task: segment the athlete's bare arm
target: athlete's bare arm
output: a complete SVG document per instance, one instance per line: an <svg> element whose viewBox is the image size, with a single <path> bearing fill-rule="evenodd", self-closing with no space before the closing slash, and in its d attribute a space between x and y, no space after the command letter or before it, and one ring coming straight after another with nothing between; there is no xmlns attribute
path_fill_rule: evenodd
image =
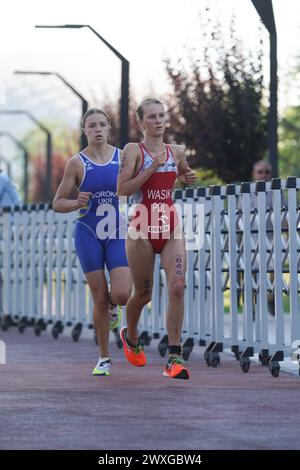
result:
<svg viewBox="0 0 300 470"><path fill-rule="evenodd" d="M195 183L197 179L195 171L190 168L186 160L186 155L184 146L178 145L173 145L171 146L178 168L178 180L184 184L190 185L195 184Z"/></svg>
<svg viewBox="0 0 300 470"><path fill-rule="evenodd" d="M80 172L82 169L82 165L80 161L77 156L73 156L67 163L65 169L63 178L57 191L52 204L53 209L57 212L70 212L78 209L88 203L90 196L90 192L79 192L79 193L76 199L72 199L72 195L77 186Z"/></svg>
<svg viewBox="0 0 300 470"><path fill-rule="evenodd" d="M164 155L156 157L150 167L141 173L136 176L133 176L141 157L139 148L138 144L133 143L129 143L123 149L117 184L117 192L118 196L129 196L135 193L149 178L157 169L161 164L165 162L165 158Z"/></svg>

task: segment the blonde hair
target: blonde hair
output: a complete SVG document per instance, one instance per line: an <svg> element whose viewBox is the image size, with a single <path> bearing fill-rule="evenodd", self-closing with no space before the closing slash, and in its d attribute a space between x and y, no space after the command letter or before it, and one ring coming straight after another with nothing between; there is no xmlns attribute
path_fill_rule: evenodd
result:
<svg viewBox="0 0 300 470"><path fill-rule="evenodd" d="M91 115L95 113L104 115L106 118L108 122L108 124L110 124L110 120L106 112L98 108L90 108L84 115L82 118L81 125L83 129L85 127L86 119Z"/></svg>
<svg viewBox="0 0 300 470"><path fill-rule="evenodd" d="M159 104L163 106L163 103L159 100L156 98L147 98L143 100L138 107L136 113L140 121L141 120L142 120L144 116L144 106L151 104Z"/></svg>

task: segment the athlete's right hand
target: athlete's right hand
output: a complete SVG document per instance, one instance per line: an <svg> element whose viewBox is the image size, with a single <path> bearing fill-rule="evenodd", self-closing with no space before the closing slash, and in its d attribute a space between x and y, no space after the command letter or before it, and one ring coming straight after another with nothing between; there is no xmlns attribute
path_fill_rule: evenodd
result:
<svg viewBox="0 0 300 470"><path fill-rule="evenodd" d="M166 151L163 151L163 152L157 155L154 159L152 163L150 168L151 168L155 171L161 166L165 164L167 158L166 157Z"/></svg>
<svg viewBox="0 0 300 470"><path fill-rule="evenodd" d="M90 192L80 192L77 197L77 200L79 208L87 205L90 199L92 193Z"/></svg>

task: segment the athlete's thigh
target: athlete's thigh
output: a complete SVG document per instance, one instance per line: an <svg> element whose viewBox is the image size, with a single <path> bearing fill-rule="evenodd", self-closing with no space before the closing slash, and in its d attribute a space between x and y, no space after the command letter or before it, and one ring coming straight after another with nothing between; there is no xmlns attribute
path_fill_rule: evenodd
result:
<svg viewBox="0 0 300 470"><path fill-rule="evenodd" d="M103 301L108 301L108 287L107 282L104 271L102 270L96 270L96 271L85 273L85 276L93 298L94 302L98 301L105 302Z"/></svg>
<svg viewBox="0 0 300 470"><path fill-rule="evenodd" d="M92 272L98 270L104 270L104 249L100 241L96 237L92 231L89 227L81 223L77 222L75 227L74 234L74 241L76 252L77 254L84 273Z"/></svg>
<svg viewBox="0 0 300 470"><path fill-rule="evenodd" d="M112 300L119 300L115 303L123 304L127 302L126 298L130 296L132 285L131 273L129 268L125 248L125 239L120 239L116 238L108 241L105 246L105 263L110 275L110 287Z"/></svg>
<svg viewBox="0 0 300 470"><path fill-rule="evenodd" d="M186 257L185 242L183 238L181 239L172 239L168 240L163 249L161 255L161 261L167 276L167 281L169 286L175 282L179 282L184 284L185 279L186 263Z"/></svg>
<svg viewBox="0 0 300 470"><path fill-rule="evenodd" d="M154 269L155 255L149 241L141 238L134 240L127 238L126 243L126 252L129 265L134 285L135 291L140 292L145 292L146 289L152 291L153 281L153 273Z"/></svg>
<svg viewBox="0 0 300 470"><path fill-rule="evenodd" d="M124 302L120 302L121 304L126 303L131 293L132 287L132 279L130 269L129 267L126 267L117 267L111 270L110 273L111 295L112 299L121 297L122 298L127 298Z"/></svg>
<svg viewBox="0 0 300 470"><path fill-rule="evenodd" d="M107 268L110 272L116 268L124 267L128 268L128 264L125 247L125 240L123 239L113 238L108 240L105 244L104 253L104 258Z"/></svg>

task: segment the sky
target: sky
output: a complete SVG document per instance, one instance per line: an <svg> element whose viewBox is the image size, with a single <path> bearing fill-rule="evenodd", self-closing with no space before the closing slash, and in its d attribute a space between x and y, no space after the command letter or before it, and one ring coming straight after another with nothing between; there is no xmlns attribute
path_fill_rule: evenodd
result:
<svg viewBox="0 0 300 470"><path fill-rule="evenodd" d="M0 110L18 108L29 109L40 119L62 118L72 127L77 127L80 114L80 102L56 77L25 77L13 75L14 70L54 71L63 75L91 104L100 106L109 97L113 102L119 97L121 69L119 60L87 28L70 30L52 29L36 29L34 25L75 24L89 24L126 57L130 63L130 81L131 93L137 101L152 93L161 97L170 90L163 62L165 56L175 61L186 53L184 46L199 49L200 34L199 29L199 7L208 3L219 18L226 35L233 13L237 18L238 32L249 51L257 47L258 16L250 0L123 0L38 0L11 0L2 5L0 20L0 55L1 59L0 82ZM278 37L279 86L279 109L280 113L287 105L299 103L300 91L291 85L290 72L295 62L295 57L300 54L299 34L300 24L300 0L273 0L273 4ZM32 125L23 118L11 118L0 116L0 130L14 130L20 136ZM268 81L268 34L264 31L265 51L265 76ZM0 140L0 152L5 150L4 145Z"/></svg>

